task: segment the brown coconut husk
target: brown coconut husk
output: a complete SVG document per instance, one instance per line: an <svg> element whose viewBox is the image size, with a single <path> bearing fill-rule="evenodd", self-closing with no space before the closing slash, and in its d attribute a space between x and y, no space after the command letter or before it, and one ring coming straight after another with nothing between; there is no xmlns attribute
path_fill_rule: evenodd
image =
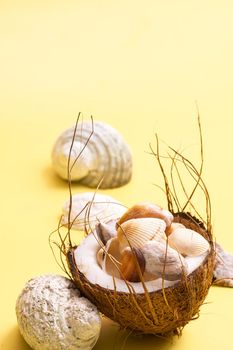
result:
<svg viewBox="0 0 233 350"><path fill-rule="evenodd" d="M210 245L210 249L203 263L194 271L188 276L183 274L181 280L172 286L153 292L148 292L141 275L141 282L144 287L144 293L137 293L130 287L130 283L125 281L129 287L129 292L119 292L116 290L110 290L99 285L91 283L84 275L76 264L74 256L74 252L76 248L76 244L72 242L71 235L72 221L68 226L68 231L63 238L59 230L60 245L58 244L60 251L60 257L64 271L67 272L67 265L69 275L83 294L85 296L94 303L103 314L115 321L119 323L122 328L127 328L137 332L160 335L164 336L177 334L180 335L183 328L188 322L198 316L200 308L204 301L212 283L215 257L215 253L212 234L210 201L207 189L202 179L203 155L202 135L201 130L200 119L198 116L198 122L200 134L201 152L201 165L199 170L186 158L174 149L169 148L172 154L166 157L172 161L170 174L171 180L170 184L161 161L161 157L159 153L159 145L158 138L156 135L157 145L156 153L151 147L152 153L155 157L159 165L164 181L164 191L166 194L168 208L174 215L176 222L180 222L187 227L197 231L207 239ZM204 193L206 208L206 218L203 218L193 204L192 200L198 188ZM179 165L183 166L191 177L195 180L195 184L189 195L184 186L178 168ZM181 205L176 190L174 178L174 171L177 176L186 198L184 205ZM72 207L71 180L70 173L73 165L68 164L68 173L70 197L70 212ZM193 214L187 213L188 208L192 210Z"/></svg>
<svg viewBox="0 0 233 350"><path fill-rule="evenodd" d="M124 328L128 328L135 331L147 334L167 335L172 334L180 334L183 327L200 312L199 310L204 301L212 282L214 265L214 261L215 251L211 243L211 249L203 264L188 276L184 276L181 281L171 287L150 293L146 292L142 294L138 294L133 291L126 293L108 290L98 285L90 283L86 278L79 270L75 263L74 254L75 247L70 250L67 255L68 264L74 281L83 294L96 305L99 310L108 317L117 322ZM194 219L190 220L190 217L183 214L178 214L174 217L176 222L180 222L188 228L194 229L206 238L208 234Z"/></svg>

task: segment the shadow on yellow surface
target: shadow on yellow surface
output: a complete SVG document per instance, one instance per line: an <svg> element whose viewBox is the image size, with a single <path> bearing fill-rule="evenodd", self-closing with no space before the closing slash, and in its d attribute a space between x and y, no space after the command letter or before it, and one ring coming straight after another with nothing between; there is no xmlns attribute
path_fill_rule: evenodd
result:
<svg viewBox="0 0 233 350"><path fill-rule="evenodd" d="M1 342L0 345L1 350L9 349L16 350L30 350L31 348L24 340L20 333L17 325L16 325L10 329L9 332L6 333Z"/></svg>
<svg viewBox="0 0 233 350"><path fill-rule="evenodd" d="M142 336L137 335L133 335L128 331L120 331L118 325L107 319L103 319L101 333L98 341L93 350L102 350L103 348L111 350L134 350L136 347L141 349L142 348L145 350L157 349L162 350L166 350L170 349L172 344L174 344L175 340L171 341L171 340L164 339L150 335ZM8 333L6 333L1 342L0 345L1 350L9 349L20 350L30 350L31 348L24 340L20 333L17 325L13 326Z"/></svg>
<svg viewBox="0 0 233 350"><path fill-rule="evenodd" d="M41 174L46 184L49 188L58 188L58 187L67 189L68 192L68 185L67 181L60 178L55 172L52 167L53 166L47 166L42 170L42 174Z"/></svg>
<svg viewBox="0 0 233 350"><path fill-rule="evenodd" d="M102 322L102 328L100 336L98 341L94 349L97 350L102 350L103 348L111 350L133 350L137 348L148 350L154 349L165 350L170 349L172 345L176 342L177 338L169 339L165 339L161 338L151 335L133 335L130 331L126 331L120 330L118 325L109 320L104 318Z"/></svg>

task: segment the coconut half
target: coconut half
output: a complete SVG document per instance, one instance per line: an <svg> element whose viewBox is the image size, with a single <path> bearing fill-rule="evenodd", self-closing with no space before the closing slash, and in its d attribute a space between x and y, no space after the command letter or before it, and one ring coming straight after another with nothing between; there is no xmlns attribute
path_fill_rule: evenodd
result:
<svg viewBox="0 0 233 350"><path fill-rule="evenodd" d="M198 114L198 122L200 141L200 152L201 162L199 170L184 156L173 148L169 147L169 151L161 158L158 136L156 134L156 150L150 144L151 155L155 157L160 168L164 184L164 190L167 200L167 207L174 217L174 221L182 223L185 227L198 232L209 242L210 248L207 253L197 257L185 258L188 266L188 273L183 273L180 280L172 281L167 281L162 278L146 282L141 278L140 282L130 282L113 277L102 271L98 264L96 256L99 248L98 240L94 233L88 235L78 247L74 246L71 239L70 224L64 238L59 235L61 241L60 250L66 256L70 272L74 281L84 296L94 303L101 312L113 320L119 323L122 328L126 328L143 333L166 335L181 334L182 328L197 315L212 283L213 277L215 254L212 236L211 219L211 205L209 195L205 184L202 179L203 163L203 145L200 118ZM206 218L202 218L193 202L196 193L204 195L204 206L206 210ZM71 175L70 156L72 149L71 145L68 164L69 188L71 194ZM170 167L168 174L163 165L163 160L169 161ZM184 212L191 209L199 219L194 218ZM187 189L185 185L187 182L186 175L191 181ZM201 207L200 196L198 196L198 207ZM71 195L69 209L73 200ZM75 140L75 131L71 142ZM199 220L205 223L205 227ZM62 262L64 268L66 263ZM76 123L76 130L79 118Z"/></svg>
<svg viewBox="0 0 233 350"><path fill-rule="evenodd" d="M85 296L95 304L101 312L113 320L119 323L123 328L127 328L144 333L159 334L180 334L182 329L193 317L197 315L212 283L214 266L214 247L212 242L210 233L205 230L203 226L199 221L184 213L175 214L175 222L180 222L187 228L193 229L205 237L208 241L210 245L210 250L204 254L194 257L185 257L188 267L188 274L183 276L181 280L169 281L159 278L151 281L129 282L122 279L113 277L102 270L97 261L96 257L100 246L94 232L85 237L81 244L77 247L70 249L67 255L68 264L74 281Z"/></svg>

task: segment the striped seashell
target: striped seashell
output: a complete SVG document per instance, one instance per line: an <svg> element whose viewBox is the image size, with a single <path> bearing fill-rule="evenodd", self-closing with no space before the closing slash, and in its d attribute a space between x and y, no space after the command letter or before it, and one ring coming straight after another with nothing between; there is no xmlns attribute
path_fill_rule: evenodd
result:
<svg viewBox="0 0 233 350"><path fill-rule="evenodd" d="M155 218L140 218L128 220L124 222L118 227L117 232L117 236L119 241L120 247L120 251L123 251L127 246L131 245L132 248L141 248L147 241L152 240L166 240L165 230L166 226L165 222L163 220Z"/></svg>
<svg viewBox="0 0 233 350"><path fill-rule="evenodd" d="M181 254L185 256L197 256L202 254L208 251L210 247L208 241L201 235L195 231L191 230L192 229L181 228L177 228L176 230L171 233L168 237L168 240L169 246L175 249Z"/></svg>
<svg viewBox="0 0 233 350"><path fill-rule="evenodd" d="M77 230L84 231L85 229L90 230L94 230L95 226L100 222L105 223L109 223L110 221L118 219L126 210L126 209L121 203L110 196L92 192L84 192L72 196L72 208L70 217L70 221L72 224L72 228ZM64 205L62 210L63 214L62 219L62 225L68 225L68 219L69 207L70 203L68 199Z"/></svg>
<svg viewBox="0 0 233 350"><path fill-rule="evenodd" d="M61 350L74 349L91 350L97 341L101 330L101 316L94 304L80 294L79 290L70 279L57 275L48 274L35 277L28 281L17 299L16 306L16 313L19 329L26 342L29 344L31 349L43 350L47 349L52 350ZM29 347L25 345L28 350Z"/></svg>
<svg viewBox="0 0 233 350"><path fill-rule="evenodd" d="M123 138L118 131L108 124L101 122L94 122L94 131L88 142L88 139L92 132L92 121L85 121L80 124L78 124L71 155L71 166L78 156L78 159L74 165L71 174L71 179L89 187L95 188L100 184L99 188L113 188L121 186L129 182L132 174L132 158L130 150ZM75 127L72 127L63 132L58 138L53 148L52 155L52 163L55 170L62 179L67 179L68 158Z"/></svg>
<svg viewBox="0 0 233 350"><path fill-rule="evenodd" d="M141 250L145 260L145 271L157 277L162 277L167 280L177 280L181 278L183 274L187 274L187 264L185 260L178 252L167 245L166 241L154 242L156 241L149 241L143 246Z"/></svg>

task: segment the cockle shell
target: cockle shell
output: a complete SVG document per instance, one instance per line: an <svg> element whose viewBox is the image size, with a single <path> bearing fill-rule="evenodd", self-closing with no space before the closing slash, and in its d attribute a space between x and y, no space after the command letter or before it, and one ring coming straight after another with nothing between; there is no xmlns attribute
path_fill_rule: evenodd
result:
<svg viewBox="0 0 233 350"><path fill-rule="evenodd" d="M33 278L27 282L16 302L16 312L19 329L24 338L31 348L37 350L73 350L77 349L84 350L89 350L93 348L99 336L101 325L101 317L95 305L85 298L81 296L78 289L70 279L57 275L41 275Z"/></svg>
<svg viewBox="0 0 233 350"><path fill-rule="evenodd" d="M89 187L95 188L100 184L99 188L113 188L121 186L129 182L132 174L132 158L130 149L118 131L108 124L101 122L93 122L94 131L88 142L88 139L92 132L92 122L87 121L78 124L73 144L70 164L72 165L75 161L71 174L71 179ZM52 163L55 170L61 178L67 179L68 158L75 127L72 127L63 132L58 138L53 148L52 155Z"/></svg>
<svg viewBox="0 0 233 350"><path fill-rule="evenodd" d="M166 226L169 227L171 224L174 218L171 212L153 203L145 202L141 202L128 209L121 218L120 218L118 223L121 224L126 221L131 219L142 218L150 217L151 218L158 218L163 220L166 222Z"/></svg>
<svg viewBox="0 0 233 350"><path fill-rule="evenodd" d="M176 280L181 278L182 274L187 273L187 264L185 260L178 252L167 245L166 241L148 241L141 249L142 253L145 259L145 271L151 274L162 277L167 280Z"/></svg>
<svg viewBox="0 0 233 350"><path fill-rule="evenodd" d="M163 220L156 218L139 218L137 219L131 219L124 222L118 227L117 234L120 246L120 251L123 251L126 247L130 245L134 248L140 248L148 241L153 239L156 240L166 240L165 230L166 226L165 222Z"/></svg>
<svg viewBox="0 0 233 350"><path fill-rule="evenodd" d="M110 196L92 192L84 192L72 196L72 208L70 217L70 221L72 224L72 228L83 231L86 228L92 230L94 229L96 224L100 222L105 223L112 221L110 220L118 219L127 209L117 200ZM64 204L63 209L62 224L67 226L68 222L68 217L70 202L68 199Z"/></svg>
<svg viewBox="0 0 233 350"><path fill-rule="evenodd" d="M177 228L176 230L171 233L168 237L168 242L171 248L175 249L181 254L185 256L197 256L202 254L206 252L210 249L210 246L207 240L201 235L195 231L191 230L192 229L181 228Z"/></svg>

